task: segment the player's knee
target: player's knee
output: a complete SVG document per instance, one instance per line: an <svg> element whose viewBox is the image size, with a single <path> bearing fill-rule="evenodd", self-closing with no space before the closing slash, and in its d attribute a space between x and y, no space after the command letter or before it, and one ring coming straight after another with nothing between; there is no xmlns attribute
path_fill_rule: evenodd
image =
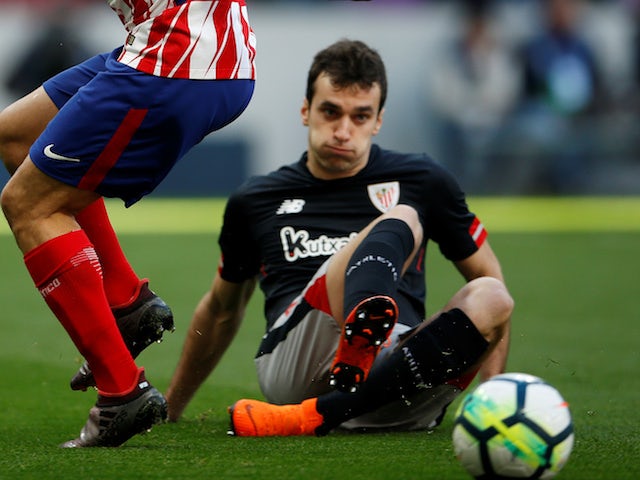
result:
<svg viewBox="0 0 640 480"><path fill-rule="evenodd" d="M484 277L483 281L486 283L487 294L491 303L491 307L498 319L503 322L509 319L514 309L515 303L512 297L503 282L493 277Z"/></svg>
<svg viewBox="0 0 640 480"><path fill-rule="evenodd" d="M421 243L423 234L422 226L416 209L406 204L399 204L388 211L382 218L396 218L406 223L411 230L414 238L414 243L417 245Z"/></svg>
<svg viewBox="0 0 640 480"><path fill-rule="evenodd" d="M496 278L487 276L478 278L468 283L469 291L465 300L465 304L462 308L473 318L474 322L481 332L486 334L502 327L509 321L515 305L512 297L503 282Z"/></svg>

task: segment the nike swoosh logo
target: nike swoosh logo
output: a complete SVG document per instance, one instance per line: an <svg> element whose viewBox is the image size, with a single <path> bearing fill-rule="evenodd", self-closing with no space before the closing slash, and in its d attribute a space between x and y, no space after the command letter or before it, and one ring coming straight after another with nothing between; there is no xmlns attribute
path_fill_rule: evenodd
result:
<svg viewBox="0 0 640 480"><path fill-rule="evenodd" d="M258 431L256 423L252 415L253 405L249 404L245 406L245 410L247 415L253 426L253 431L254 435L257 435Z"/></svg>
<svg viewBox="0 0 640 480"><path fill-rule="evenodd" d="M58 154L54 152L53 152L52 148L55 144L48 144L44 149L44 155L49 158L56 160L66 161L73 162L80 162L81 160L77 158L69 157Z"/></svg>

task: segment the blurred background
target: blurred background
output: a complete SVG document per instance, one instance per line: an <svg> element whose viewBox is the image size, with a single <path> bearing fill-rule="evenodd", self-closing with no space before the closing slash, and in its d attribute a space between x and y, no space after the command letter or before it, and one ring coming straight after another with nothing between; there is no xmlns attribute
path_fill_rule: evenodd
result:
<svg viewBox="0 0 640 480"><path fill-rule="evenodd" d="M466 192L476 195L640 195L640 0L382 0L360 1L336 0L247 0L250 18L258 41L258 80L252 104L237 122L211 135L182 160L153 196L225 196L249 175L263 173L298 159L306 144L306 132L298 117L313 54L342 37L363 40L379 51L388 67L389 89L384 126L376 141L388 149L425 152L455 172ZM0 107L4 108L54 73L93 54L115 48L125 40L124 29L104 0L0 0ZM0 173L0 186L6 182L7 173Z"/></svg>

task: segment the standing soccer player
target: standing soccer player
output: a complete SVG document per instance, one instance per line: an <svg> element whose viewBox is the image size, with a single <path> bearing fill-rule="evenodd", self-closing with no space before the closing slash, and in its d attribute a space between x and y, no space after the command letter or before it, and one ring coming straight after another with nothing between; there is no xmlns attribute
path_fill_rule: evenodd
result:
<svg viewBox="0 0 640 480"><path fill-rule="evenodd" d="M132 270L122 252L105 210L102 197L119 197L128 207L153 190L182 156L208 134L234 121L246 108L253 93L255 78L255 39L244 0L151 0L144 2L110 0L106 3L117 13L126 30L124 45L107 54L99 55L48 80L39 88L0 113L0 153L12 176L2 192L2 208L37 288L87 362L72 381L72 388L83 389L96 384L99 396L79 437L62 445L68 447L117 446L166 418L167 408L164 397L145 378L144 369L137 366L133 358L165 329L174 327L169 309Z"/></svg>
<svg viewBox="0 0 640 480"><path fill-rule="evenodd" d="M385 67L378 53L360 41L342 40L317 53L311 66L300 116L309 133L307 149L298 162L246 182L228 201L220 237L222 260L212 286L197 307L168 394L169 420L178 421L189 401L218 362L238 328L257 281L265 296L266 329L255 359L261 389L268 402L242 399L231 408L232 433L242 436L325 434L337 427L406 430L431 428L440 422L448 405L479 371L483 379L505 371L513 301L505 285L500 264L488 242L483 224L468 208L464 194L450 173L425 155L391 152L371 143L382 126L387 87ZM425 250L431 240L463 276L465 283L439 312L426 317Z"/></svg>

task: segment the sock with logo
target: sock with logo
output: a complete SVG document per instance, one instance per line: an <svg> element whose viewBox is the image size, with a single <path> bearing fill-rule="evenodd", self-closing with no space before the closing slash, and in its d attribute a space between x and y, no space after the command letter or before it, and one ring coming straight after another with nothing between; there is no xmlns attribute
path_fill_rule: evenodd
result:
<svg viewBox="0 0 640 480"><path fill-rule="evenodd" d="M76 215L76 219L90 240L93 245L102 265L104 289L111 308L122 308L134 301L139 291L142 282L132 268L124 253L108 216L103 199L99 198Z"/></svg>
<svg viewBox="0 0 640 480"><path fill-rule="evenodd" d="M402 267L411 254L414 247L414 241L413 234L409 226L402 220L390 218L383 220L376 224L356 249L349 262L345 275L344 314L346 318L359 303L366 298L376 295L386 295L394 298L402 273Z"/></svg>
<svg viewBox="0 0 640 480"><path fill-rule="evenodd" d="M403 344L374 366L365 382L355 393L347 393L336 391L318 397L317 410L324 418L323 425L315 432L319 435L325 434L345 421L373 411L394 401L403 399L410 401L411 396L432 387L460 377L471 369L487 350L489 344L465 313L459 309L453 309L442 314L419 332L410 337Z"/></svg>
<svg viewBox="0 0 640 480"><path fill-rule="evenodd" d="M138 376L138 370L121 336L106 298L103 286L100 262L93 247L85 233L80 229L54 238L27 252L24 258L25 264L44 300L63 326L79 351L91 366L97 385L101 391L114 393L127 391Z"/></svg>

